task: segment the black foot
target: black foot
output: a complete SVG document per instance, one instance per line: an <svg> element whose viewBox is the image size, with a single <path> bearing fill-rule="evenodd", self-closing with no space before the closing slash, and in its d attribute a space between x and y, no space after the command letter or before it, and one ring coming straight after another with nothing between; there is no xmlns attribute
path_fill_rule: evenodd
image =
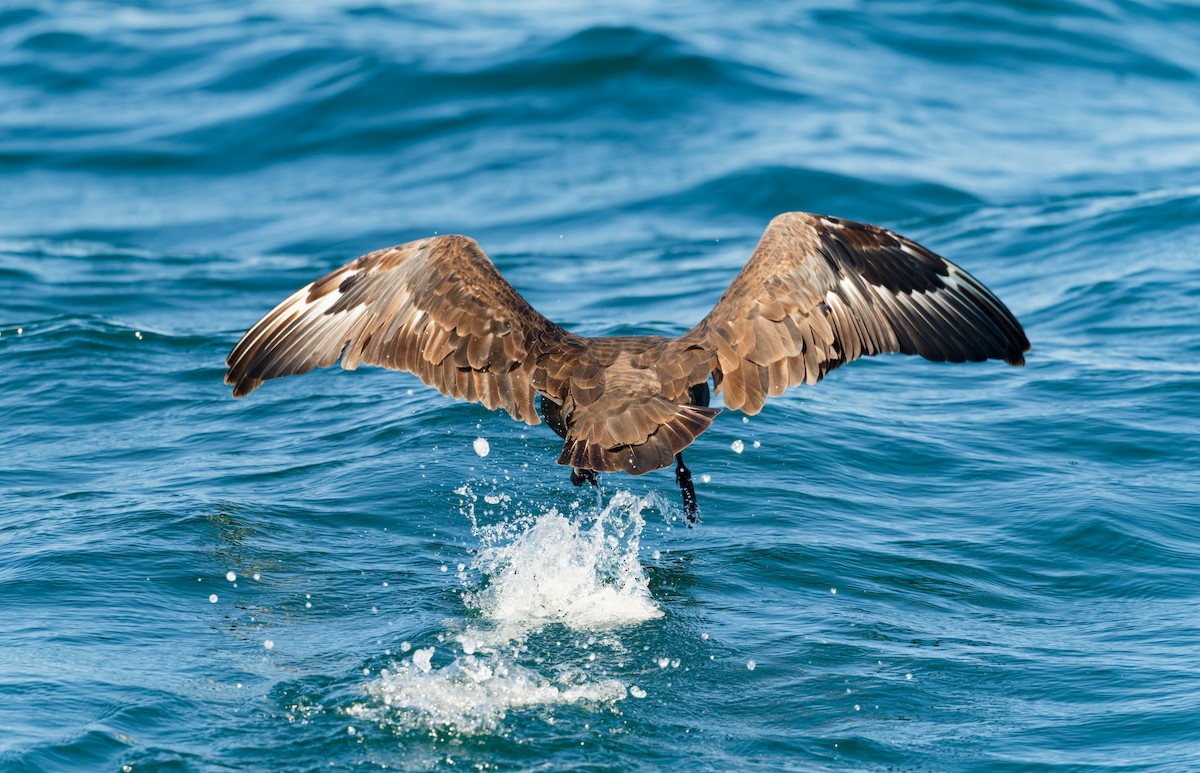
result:
<svg viewBox="0 0 1200 773"><path fill-rule="evenodd" d="M582 486L585 482L589 483L594 487L598 487L598 480L594 471L586 469L576 468L572 468L570 479L574 486Z"/></svg>
<svg viewBox="0 0 1200 773"><path fill-rule="evenodd" d="M677 454L676 480L680 488L683 500L684 509L689 529L698 519L698 506L691 473L684 463L681 454Z"/></svg>

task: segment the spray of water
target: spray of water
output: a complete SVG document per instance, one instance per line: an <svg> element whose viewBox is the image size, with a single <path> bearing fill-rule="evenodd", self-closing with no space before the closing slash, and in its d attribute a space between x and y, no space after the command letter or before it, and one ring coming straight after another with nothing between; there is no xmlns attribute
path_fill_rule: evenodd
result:
<svg viewBox="0 0 1200 773"><path fill-rule="evenodd" d="M485 617L510 630L541 627L554 621L578 630L639 623L662 615L647 591L647 579L639 560L640 538L644 524L642 513L650 503L627 492L619 492L592 518L571 518L553 508L531 519L524 518L491 530L473 527L485 544L471 565L487 578L486 586L468 596L468 603Z"/></svg>
<svg viewBox="0 0 1200 773"><path fill-rule="evenodd" d="M509 711L579 703L602 711L638 689L604 673L605 656L624 653L616 631L663 615L649 594L647 578L639 559L645 511L656 503L626 492L617 492L604 507L566 514L554 507L523 511L505 494L478 495L469 488L462 488L463 511L480 546L464 578L468 585L463 594L470 622L432 648L417 648L366 684L366 698L347 709L351 716L400 731L468 734L498 732ZM561 625L568 640L561 650L571 653L553 663L530 653L529 639ZM499 511L501 520L485 523Z"/></svg>

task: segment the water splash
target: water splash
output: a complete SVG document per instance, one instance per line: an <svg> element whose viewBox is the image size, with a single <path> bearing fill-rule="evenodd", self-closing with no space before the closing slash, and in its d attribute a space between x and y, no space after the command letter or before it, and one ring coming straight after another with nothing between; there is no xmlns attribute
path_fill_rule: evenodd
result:
<svg viewBox="0 0 1200 773"><path fill-rule="evenodd" d="M496 733L510 710L582 703L594 705L610 704L626 697L626 686L614 678L592 679L577 669L564 670L552 679L519 663L509 654L494 650L482 654L460 655L443 667L424 669L409 659L392 669L384 669L378 678L368 684L366 690L371 702L355 704L346 712L352 716L379 723L393 730L415 730L453 734Z"/></svg>
<svg viewBox="0 0 1200 773"><path fill-rule="evenodd" d="M593 518L573 519L554 508L540 515L490 527L472 527L484 543L471 566L488 580L483 588L467 596L467 603L483 616L503 626L521 629L537 628L556 621L576 630L640 623L663 614L649 595L647 578L639 561L640 537L645 524L642 513L652 501L620 490Z"/></svg>
<svg viewBox="0 0 1200 773"><path fill-rule="evenodd" d="M510 711L534 708L545 710L564 705L583 705L597 709L611 708L630 694L628 685L606 671L610 660L622 661L626 653L616 630L663 616L648 591L648 580L639 559L645 512L655 501L619 490L604 507L565 514L555 507L525 513L508 495L491 493L479 496L466 487L457 491L463 498L463 511L481 545L463 578L468 587L462 595L469 615L479 620L443 634L437 648L415 648L411 655L383 670L365 686L367 700L350 705L346 714L395 732L413 731L454 734L496 733ZM532 655L528 639L557 624L566 627L553 664ZM500 514L500 521L482 523Z"/></svg>

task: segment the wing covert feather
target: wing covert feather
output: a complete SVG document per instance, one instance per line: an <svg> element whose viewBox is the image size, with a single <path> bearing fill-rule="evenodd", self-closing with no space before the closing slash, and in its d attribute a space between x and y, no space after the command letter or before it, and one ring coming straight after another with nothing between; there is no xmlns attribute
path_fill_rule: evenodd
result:
<svg viewBox="0 0 1200 773"><path fill-rule="evenodd" d="M490 409L502 408L515 418L534 424L540 423L533 399L538 390L554 395L554 384L548 385L543 359L546 351L569 352L582 346L582 340L554 324L533 309L500 274L473 239L448 234L369 253L315 281L288 297L247 332L227 358L226 383L233 386L236 398L247 394L267 380L330 366L340 358L344 369L356 369L361 363L408 371L444 394L481 403Z"/></svg>
<svg viewBox="0 0 1200 773"><path fill-rule="evenodd" d="M714 354L714 382L728 407L756 414L769 396L779 396L787 387L819 381L828 371L861 356L888 353L918 354L930 360L957 362L999 359L1021 366L1030 345L1017 319L992 292L967 272L911 240L877 226L795 211L773 218L748 262L710 313L678 342L704 348Z"/></svg>

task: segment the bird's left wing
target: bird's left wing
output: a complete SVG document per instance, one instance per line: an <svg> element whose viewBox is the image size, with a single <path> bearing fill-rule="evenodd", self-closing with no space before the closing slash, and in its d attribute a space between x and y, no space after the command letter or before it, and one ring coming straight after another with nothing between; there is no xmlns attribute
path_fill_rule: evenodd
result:
<svg viewBox="0 0 1200 773"><path fill-rule="evenodd" d="M918 354L930 360L956 362L1001 359L1013 365L1022 365L1029 343L1017 319L993 293L966 271L907 238L876 226L802 212L790 212L774 217L745 267L703 321L674 342L685 349L711 352L714 380L728 407L756 415L768 396L780 396L788 386L816 382L830 370L859 357L883 353Z"/></svg>
<svg viewBox="0 0 1200 773"><path fill-rule="evenodd" d="M367 254L306 286L287 298L249 330L228 356L225 382L234 387L234 397L244 396L271 378L305 373L317 367L328 367L340 358L343 369L355 369L361 363L408 371L443 394L506 410L511 415L530 424L541 423L533 402L537 387L537 359L550 345L559 350L582 344L582 340L543 317L503 278L475 241L465 236L449 235L421 240Z"/></svg>

